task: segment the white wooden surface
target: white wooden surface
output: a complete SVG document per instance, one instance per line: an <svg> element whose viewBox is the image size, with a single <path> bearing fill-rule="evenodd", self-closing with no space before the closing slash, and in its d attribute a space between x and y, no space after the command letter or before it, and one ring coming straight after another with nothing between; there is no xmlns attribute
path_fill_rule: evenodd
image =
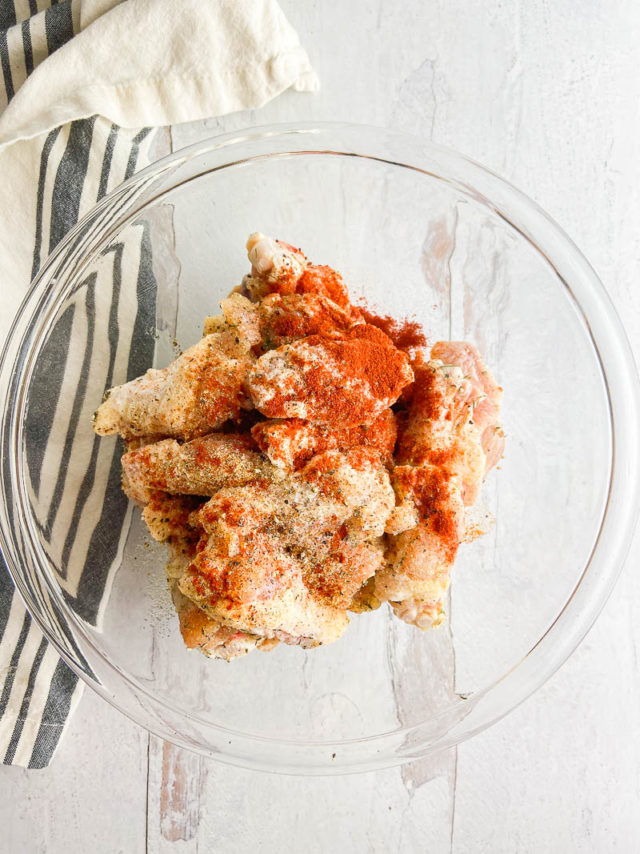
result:
<svg viewBox="0 0 640 854"><path fill-rule="evenodd" d="M553 679L507 719L436 762L347 778L301 779L260 775L226 768L161 744L86 691L53 765L42 772L0 767L0 852L53 853L116 852L274 852L506 852L640 852L640 661L640 578L636 571L640 550L637 539L615 593L586 641ZM486 0L478 3L459 0L323 0L280 0L322 78L323 90L313 97L288 93L262 110L173 129L176 148L209 134L252 124L309 119L351 120L404 128L467 153L515 183L548 210L583 249L601 275L640 351L640 5L634 0L603 3L596 0Z"/></svg>

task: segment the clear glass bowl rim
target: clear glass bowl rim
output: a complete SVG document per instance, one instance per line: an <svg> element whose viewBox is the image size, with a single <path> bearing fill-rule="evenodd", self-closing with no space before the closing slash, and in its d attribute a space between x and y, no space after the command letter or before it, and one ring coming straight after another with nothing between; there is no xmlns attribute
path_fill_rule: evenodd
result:
<svg viewBox="0 0 640 854"><path fill-rule="evenodd" d="M530 695L557 670L585 636L610 595L631 542L640 503L638 471L640 390L634 359L624 329L599 278L572 241L540 207L506 181L467 157L404 133L369 126L339 123L303 123L256 127L212 137L179 150L153 163L106 196L71 230L45 262L33 282L11 327L0 361L0 388L3 392L0 527L0 546L13 581L29 612L70 667L112 705L150 731L177 744L238 766L289 773L345 773L404 763L454 745L495 723ZM553 268L584 320L600 364L609 404L612 444L609 492L596 543L575 588L547 630L527 654L502 677L470 697L468 711L444 736L433 738L429 732L429 722L347 741L297 742L233 732L232 748L226 750L229 729L207 722L211 732L223 736L205 745L188 740L169 727L165 729L124 707L90 675L51 631L32 592L23 579L19 550L7 512L7 501L12 500L6 484L20 493L20 401L24 393L24 373L30 345L43 323L32 325L44 307L56 306L66 282L51 280L51 273L73 250L88 223L117 198L134 200L100 237L99 246L143 208L183 182L179 181L135 207L135 188L206 154L213 162L187 179L243 162L302 153L357 156L412 169L450 184L495 212L533 245ZM109 668L152 703L165 704L109 662L83 631L75 616L67 610L65 614ZM29 527L21 505L17 501L18 516ZM46 583L51 585L46 567L39 563ZM31 554L40 562L36 547Z"/></svg>

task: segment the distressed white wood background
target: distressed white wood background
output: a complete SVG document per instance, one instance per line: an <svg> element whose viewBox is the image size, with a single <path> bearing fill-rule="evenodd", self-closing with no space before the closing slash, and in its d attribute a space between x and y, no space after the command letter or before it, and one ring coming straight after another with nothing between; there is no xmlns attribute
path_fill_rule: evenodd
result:
<svg viewBox="0 0 640 854"><path fill-rule="evenodd" d="M86 690L53 765L42 772L0 767L0 851L57 854L237 852L456 852L516 852L640 852L640 661L640 577L637 572L640 544L637 540L616 590L590 635L561 671L532 698L501 723L436 762L346 778L306 779L269 776L226 768L185 753L148 735ZM323 90L313 97L288 93L262 110L173 129L174 148L208 135L252 124L309 119L348 120L404 128L464 152L506 177L538 201L572 236L600 273L640 351L640 5L634 0L606 3L595 0L483 0L376 0L280 0L322 78Z"/></svg>

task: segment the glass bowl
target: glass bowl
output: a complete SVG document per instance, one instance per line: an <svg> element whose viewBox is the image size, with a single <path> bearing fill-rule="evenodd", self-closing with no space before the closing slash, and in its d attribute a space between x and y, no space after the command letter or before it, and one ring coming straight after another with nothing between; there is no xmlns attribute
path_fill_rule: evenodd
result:
<svg viewBox="0 0 640 854"><path fill-rule="evenodd" d="M463 157L403 134L380 129L331 124L263 128L214 138L160 160L106 197L61 242L32 285L12 328L2 359L2 549L11 574L30 612L71 668L109 702L160 737L235 765L291 773L333 773L404 763L459 742L508 713L557 669L584 636L610 593L630 540L638 506L638 379L623 329L595 273L564 233L532 202L499 178ZM505 458L485 484L482 501L496 519L488 535L462 547L454 571L445 626L424 632L391 618L388 608L354 618L341 641L308 652L285 645L232 662L212 661L183 647L164 579L164 549L146 536L138 510L129 506L119 490L119 444L93 436L91 417L107 388L172 360L178 343L185 347L200 338L202 321L247 271L244 242L254 229L276 235L340 270L353 292L385 314L419 319L431 341L450 338L474 341L504 388Z"/></svg>

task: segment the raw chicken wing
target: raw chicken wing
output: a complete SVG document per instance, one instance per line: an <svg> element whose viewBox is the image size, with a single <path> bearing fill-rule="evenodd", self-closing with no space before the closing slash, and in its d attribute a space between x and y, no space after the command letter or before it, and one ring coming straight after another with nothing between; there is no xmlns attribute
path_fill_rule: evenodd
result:
<svg viewBox="0 0 640 854"><path fill-rule="evenodd" d="M499 421L500 389L484 366L476 350L469 344L452 342L434 344L431 361L425 363L419 359L414 365L416 379L407 419L399 440L393 477L397 505L387 524L389 542L386 566L375 578L375 596L389 601L398 616L421 627L440 622L444 614L442 598L448 587L451 570L458 546L465 536L465 507L474 504L486 473L502 454L503 436Z"/></svg>
<svg viewBox="0 0 640 854"><path fill-rule="evenodd" d="M252 264L251 276L245 278L243 284L245 292L253 299L262 299L269 293L290 294L314 294L326 297L334 303L349 311L353 311L349 298L347 288L341 276L331 267L311 264L301 251L286 243L273 239L258 232L251 235L247 242L248 257Z"/></svg>
<svg viewBox="0 0 640 854"><path fill-rule="evenodd" d="M383 459L389 459L392 455L396 440L397 432L395 416L391 409L384 409L375 421L369 425L363 424L334 426L315 423L296 418L264 421L258 423L252 428L251 433L258 446L269 458L273 464L289 470L295 470L301 467L316 454L335 449L344 450L361 445L371 447L379 451Z"/></svg>
<svg viewBox="0 0 640 854"><path fill-rule="evenodd" d="M371 424L387 408L397 400L403 388L414 379L408 356L394 348L387 336L375 327L364 324L353 327L344 339L330 339L318 336L311 336L268 352L259 358L248 374L247 382L253 405L268 418L300 418L314 422L332 424Z"/></svg>
<svg viewBox="0 0 640 854"><path fill-rule="evenodd" d="M379 568L383 558L381 536L394 502L393 490L377 452L361 448L345 454L334 451L318 455L298 473L283 480L266 483L263 488L242 487L220 490L197 514L208 536L179 585L182 592L221 622L263 637L307 645L330 642L341 634L349 621L345 611L360 588Z"/></svg>
<svg viewBox="0 0 640 854"><path fill-rule="evenodd" d="M250 435L213 433L181 445L175 439L166 439L128 452L122 456L123 484L127 496L140 505L144 505L155 491L193 495L211 496L224 486L242 485L262 478L277 476L278 472L260 452L255 449Z"/></svg>
<svg viewBox="0 0 640 854"><path fill-rule="evenodd" d="M238 416L240 409L249 406L244 382L253 359L236 345L234 336L228 332L208 335L185 352L166 368L149 370L141 377L111 390L95 416L94 429L100 435L119 433L125 438L155 434L180 438L191 438L211 432L229 420Z"/></svg>
<svg viewBox="0 0 640 854"><path fill-rule="evenodd" d="M194 510L203 503L196 498L185 496L172 496L156 494L142 513L151 535L158 541L165 543L169 549L170 559L167 565L167 576L172 599L178 615L181 634L186 647L190 649L196 648L208 656L228 660L244 655L260 644L260 638L225 625L209 616L179 590L179 581L196 555L196 547L203 530L192 527Z"/></svg>

